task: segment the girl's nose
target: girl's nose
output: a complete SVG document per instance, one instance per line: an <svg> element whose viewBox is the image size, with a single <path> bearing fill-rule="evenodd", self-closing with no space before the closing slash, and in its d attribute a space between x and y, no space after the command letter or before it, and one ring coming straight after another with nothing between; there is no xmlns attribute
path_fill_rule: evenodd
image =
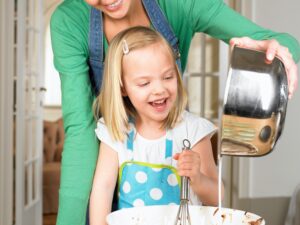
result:
<svg viewBox="0 0 300 225"><path fill-rule="evenodd" d="M160 94L164 93L166 89L162 81L158 81L158 82L153 83L153 94Z"/></svg>

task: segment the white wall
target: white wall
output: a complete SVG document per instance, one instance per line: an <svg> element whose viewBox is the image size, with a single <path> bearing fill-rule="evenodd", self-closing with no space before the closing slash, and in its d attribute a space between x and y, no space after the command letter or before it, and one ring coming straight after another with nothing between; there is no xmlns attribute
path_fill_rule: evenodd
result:
<svg viewBox="0 0 300 225"><path fill-rule="evenodd" d="M44 96L44 105L47 106L61 106L61 100L60 81L58 72L55 69L53 63L53 54L51 45L50 32L50 19L53 12L56 8L61 2L61 0L47 0L45 1L44 2L44 16L45 34L44 39L45 37L45 84L46 92Z"/></svg>
<svg viewBox="0 0 300 225"><path fill-rule="evenodd" d="M275 150L270 154L264 157L250 159L249 164L249 186L245 188L248 189L245 197L255 198L264 197L270 197L291 196L292 193L296 185L300 183L300 149L299 145L300 141L300 92L299 87L293 98L289 101L287 114L283 133L276 146ZM270 0L252 0L253 4L252 20L265 27L281 32L287 32L291 34L300 42L300 28L299 30L300 15L299 11L300 7L300 0L294 0L279 1ZM298 62L298 68L300 65Z"/></svg>
<svg viewBox="0 0 300 225"><path fill-rule="evenodd" d="M45 30L46 30L45 41L45 84L46 92L44 96L44 105L47 106L61 106L61 99L60 82L59 75L57 71L55 69L53 63L53 54L51 44L49 22L48 25Z"/></svg>
<svg viewBox="0 0 300 225"><path fill-rule="evenodd" d="M51 45L50 32L50 19L52 14L55 9L61 2L61 0L44 0L44 14L45 36L45 84L46 92L44 96L44 104L43 119L49 121L56 121L62 117L61 104L61 100L60 81L58 72L55 69L53 63L53 54Z"/></svg>

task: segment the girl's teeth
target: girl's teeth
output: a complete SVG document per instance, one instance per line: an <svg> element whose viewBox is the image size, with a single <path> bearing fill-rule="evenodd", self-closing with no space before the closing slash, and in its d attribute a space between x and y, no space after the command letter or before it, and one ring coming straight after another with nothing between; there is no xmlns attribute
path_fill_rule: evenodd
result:
<svg viewBox="0 0 300 225"><path fill-rule="evenodd" d="M164 103L165 100L162 100L158 101L154 101L153 104L160 104Z"/></svg>

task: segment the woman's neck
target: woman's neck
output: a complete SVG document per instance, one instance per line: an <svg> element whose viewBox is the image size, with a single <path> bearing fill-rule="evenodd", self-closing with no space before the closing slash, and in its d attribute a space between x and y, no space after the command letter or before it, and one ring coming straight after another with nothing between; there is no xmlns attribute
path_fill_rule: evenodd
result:
<svg viewBox="0 0 300 225"><path fill-rule="evenodd" d="M109 17L104 14L103 20L104 26L104 31L107 41L110 42L113 37L120 32L130 27L139 26L144 26L149 27L150 25L150 21L144 8L142 2L142 0L137 0L139 1L134 1L135 5L134 3L131 8L129 10L126 16L121 19L114 19Z"/></svg>

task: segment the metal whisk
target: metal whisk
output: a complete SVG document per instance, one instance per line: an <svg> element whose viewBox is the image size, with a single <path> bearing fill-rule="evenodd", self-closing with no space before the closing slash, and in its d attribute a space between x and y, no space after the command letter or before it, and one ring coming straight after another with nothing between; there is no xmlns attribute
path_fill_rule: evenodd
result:
<svg viewBox="0 0 300 225"><path fill-rule="evenodd" d="M189 202L189 181L188 177L184 176L182 177L181 178L181 183L180 200L180 204L178 212L176 217L175 224L176 225L191 225L191 221L190 217L188 204ZM191 145L189 140L188 139L184 139L183 142L183 150L190 150Z"/></svg>

